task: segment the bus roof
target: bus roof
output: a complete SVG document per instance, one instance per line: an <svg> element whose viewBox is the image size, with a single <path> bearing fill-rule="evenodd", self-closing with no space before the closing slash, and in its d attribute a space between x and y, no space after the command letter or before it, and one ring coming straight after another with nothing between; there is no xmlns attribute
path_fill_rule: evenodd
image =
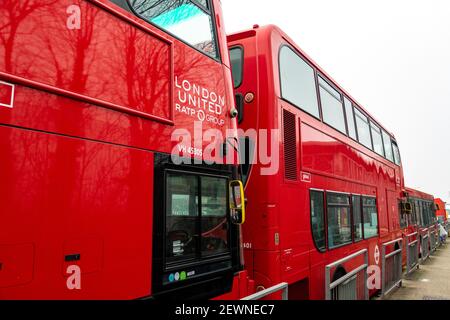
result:
<svg viewBox="0 0 450 320"><path fill-rule="evenodd" d="M420 198L424 199L428 199L433 201L434 200L434 196L430 194L414 189L407 187L405 187L405 189L408 193L410 197Z"/></svg>
<svg viewBox="0 0 450 320"><path fill-rule="evenodd" d="M227 37L228 42L235 42L239 40L255 36L258 34L265 33L268 37L275 32L279 34L283 38L303 56L307 59L309 63L313 65L320 73L326 77L347 97L362 111L381 127L384 130L391 135L391 137L395 140L395 136L392 132L388 130L374 117L350 94L342 87L316 62L305 52L297 45L293 39L289 37L286 33L277 26L272 24L271 24L260 27L259 25L254 25L253 29L250 29L230 34Z"/></svg>

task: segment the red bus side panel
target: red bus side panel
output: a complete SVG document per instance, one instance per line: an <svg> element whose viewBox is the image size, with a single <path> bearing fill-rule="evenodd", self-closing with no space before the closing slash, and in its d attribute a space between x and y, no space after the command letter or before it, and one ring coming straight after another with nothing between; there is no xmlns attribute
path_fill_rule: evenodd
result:
<svg viewBox="0 0 450 320"><path fill-rule="evenodd" d="M89 1L77 1L59 0L56 6L54 1L44 0L33 6L18 5L8 2L0 13L12 12L11 24L20 32L20 36L15 36L13 28L6 29L4 37L11 40L11 44L0 48L0 55L6 59L0 59L0 71L40 83L49 85L117 105L122 106L165 119L171 119L171 45L166 41L148 35L144 32L100 9ZM71 15L67 13L71 7L80 11L80 27L70 24Z"/></svg>
<svg viewBox="0 0 450 320"><path fill-rule="evenodd" d="M153 155L149 152L32 131L0 126L0 167L2 171L0 187L0 202L2 206L0 213L0 261L2 268L0 275L0 299L109 299L123 299L144 297L150 294L151 282L152 224L153 172ZM67 269L71 264L81 267L81 290L69 290L66 283L68 278ZM78 256L71 261L67 256Z"/></svg>

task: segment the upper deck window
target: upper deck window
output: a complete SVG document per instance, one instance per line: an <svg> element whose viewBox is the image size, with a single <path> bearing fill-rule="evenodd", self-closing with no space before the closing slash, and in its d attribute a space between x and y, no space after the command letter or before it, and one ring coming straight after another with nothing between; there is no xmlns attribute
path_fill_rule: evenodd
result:
<svg viewBox="0 0 450 320"><path fill-rule="evenodd" d="M314 69L290 48L284 45L281 49L279 58L280 68L281 96L286 100L308 113L318 118L320 118L315 79Z"/></svg>
<svg viewBox="0 0 450 320"><path fill-rule="evenodd" d="M352 104L345 96L344 98L344 102L346 114L348 130L349 137L350 137L355 140L357 139L356 132L356 130L354 116Z"/></svg>
<svg viewBox="0 0 450 320"><path fill-rule="evenodd" d="M361 112L357 109L355 107L354 111L355 113L356 125L358 134L358 138L359 142L370 149L372 149L372 144L368 118Z"/></svg>
<svg viewBox="0 0 450 320"><path fill-rule="evenodd" d="M373 146L373 150L378 154L384 157L384 149L381 131L381 129L371 121L370 123L372 136Z"/></svg>
<svg viewBox="0 0 450 320"><path fill-rule="evenodd" d="M392 144L394 156L394 160L395 164L400 165L401 165L401 161L399 149L396 143L397 142L392 141Z"/></svg>
<svg viewBox="0 0 450 320"><path fill-rule="evenodd" d="M206 0L194 0L194 2L196 2L203 6L203 7L207 9L209 8L208 5L208 1Z"/></svg>
<svg viewBox="0 0 450 320"><path fill-rule="evenodd" d="M229 50L230 58L234 88L238 88L242 83L243 75L243 49L240 47L234 47Z"/></svg>
<svg viewBox="0 0 450 320"><path fill-rule="evenodd" d="M391 139L389 135L383 130L382 132L384 147L385 151L385 155L387 159L393 162L394 162L393 150L392 149Z"/></svg>
<svg viewBox="0 0 450 320"><path fill-rule="evenodd" d="M218 52L215 37L212 17L208 10L208 4L206 0L135 0L128 0L135 12L143 18L184 41L201 51L214 58L218 59Z"/></svg>
<svg viewBox="0 0 450 320"><path fill-rule="evenodd" d="M343 106L341 94L327 83L327 82L320 77L319 78L320 95L321 101L322 111L323 117L323 121L328 124L345 134L346 129Z"/></svg>

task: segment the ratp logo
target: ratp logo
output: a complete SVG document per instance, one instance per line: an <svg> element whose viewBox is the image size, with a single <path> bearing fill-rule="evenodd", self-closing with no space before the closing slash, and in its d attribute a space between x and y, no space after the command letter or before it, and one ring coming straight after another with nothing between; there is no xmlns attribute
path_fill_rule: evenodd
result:
<svg viewBox="0 0 450 320"><path fill-rule="evenodd" d="M378 245L376 245L374 253L374 258L376 265L379 265L380 259L380 251Z"/></svg>

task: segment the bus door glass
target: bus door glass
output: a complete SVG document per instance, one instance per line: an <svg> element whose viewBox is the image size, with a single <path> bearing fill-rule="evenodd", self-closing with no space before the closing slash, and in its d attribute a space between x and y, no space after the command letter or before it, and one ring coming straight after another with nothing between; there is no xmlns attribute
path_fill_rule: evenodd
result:
<svg viewBox="0 0 450 320"><path fill-rule="evenodd" d="M226 254L230 252L229 239L229 215L227 195L228 178L224 177L203 176L192 174L171 172L167 174L166 223L166 260L168 264L175 264L189 260L198 261L211 256Z"/></svg>

